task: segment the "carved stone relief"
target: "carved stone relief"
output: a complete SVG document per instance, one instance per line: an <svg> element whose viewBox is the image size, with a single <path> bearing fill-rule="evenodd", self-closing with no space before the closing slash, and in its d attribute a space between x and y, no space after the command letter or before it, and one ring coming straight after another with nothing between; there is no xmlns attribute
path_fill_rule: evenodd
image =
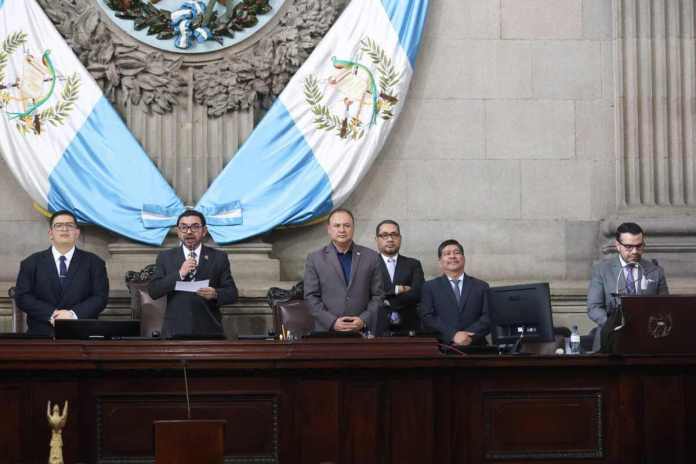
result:
<svg viewBox="0 0 696 464"><path fill-rule="evenodd" d="M195 204L254 128L256 112L267 109L334 22L347 0L286 0L278 13L258 32L244 41L221 51L195 55L184 55L158 50L131 37L114 24L94 0L37 0L45 12L124 118L128 126L185 204Z"/></svg>

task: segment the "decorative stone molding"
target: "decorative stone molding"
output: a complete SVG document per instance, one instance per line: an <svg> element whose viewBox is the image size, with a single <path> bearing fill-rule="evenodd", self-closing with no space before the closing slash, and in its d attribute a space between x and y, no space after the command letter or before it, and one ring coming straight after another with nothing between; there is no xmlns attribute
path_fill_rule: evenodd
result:
<svg viewBox="0 0 696 464"><path fill-rule="evenodd" d="M143 48L134 40L118 36L108 27L104 17L92 0L38 0L38 2L82 63L92 75L110 100L115 101L119 89L123 104L129 102L137 106L142 102L148 110L161 114L170 111L177 102L177 96L185 90L186 82L181 71L183 62L182 58L174 56L165 57L164 53Z"/></svg>
<svg viewBox="0 0 696 464"><path fill-rule="evenodd" d="M278 20L271 23L260 40L201 56L156 51L120 31L95 4L93 0L37 0L41 6L82 62L92 74L112 101L119 97L122 105L143 103L147 110L160 114L168 113L179 103L177 97L190 85L195 102L206 107L208 116L218 117L229 111L247 110L251 108L268 108L333 23L346 2L342 0L286 0ZM194 68L194 72L186 73L187 68Z"/></svg>

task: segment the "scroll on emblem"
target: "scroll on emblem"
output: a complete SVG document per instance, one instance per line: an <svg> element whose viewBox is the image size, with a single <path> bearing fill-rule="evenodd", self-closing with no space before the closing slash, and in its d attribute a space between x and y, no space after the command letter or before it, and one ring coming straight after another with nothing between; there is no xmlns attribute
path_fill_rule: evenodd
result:
<svg viewBox="0 0 696 464"><path fill-rule="evenodd" d="M47 419L52 431L50 443L50 450L48 464L64 464L62 449L63 445L62 436L62 429L65 427L68 415L68 401L66 400L63 407L62 414L58 404L54 404L52 408L49 400L47 404Z"/></svg>

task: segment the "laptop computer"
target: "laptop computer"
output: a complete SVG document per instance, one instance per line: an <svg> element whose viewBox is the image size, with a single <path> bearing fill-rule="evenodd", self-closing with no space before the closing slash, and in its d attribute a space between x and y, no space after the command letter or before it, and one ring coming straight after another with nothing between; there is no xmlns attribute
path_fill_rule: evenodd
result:
<svg viewBox="0 0 696 464"><path fill-rule="evenodd" d="M696 325L696 295L642 295L640 296L622 296L623 320L621 324L615 328L615 354L691 354L696 353L696 339L693 335L693 329Z"/></svg>
<svg viewBox="0 0 696 464"><path fill-rule="evenodd" d="M96 339L113 339L127 337L135 337L140 335L140 322L137 320L112 320L90 319L76 319L74 320L64 319L55 320L54 333L56 339L75 339L79 340Z"/></svg>

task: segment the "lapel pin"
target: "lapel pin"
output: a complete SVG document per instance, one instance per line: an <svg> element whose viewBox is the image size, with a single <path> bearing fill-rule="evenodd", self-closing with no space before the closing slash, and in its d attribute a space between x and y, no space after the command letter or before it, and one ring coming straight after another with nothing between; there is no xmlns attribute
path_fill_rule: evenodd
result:
<svg viewBox="0 0 696 464"><path fill-rule="evenodd" d="M204 259L207 260L208 260L208 255L204 255Z"/></svg>

